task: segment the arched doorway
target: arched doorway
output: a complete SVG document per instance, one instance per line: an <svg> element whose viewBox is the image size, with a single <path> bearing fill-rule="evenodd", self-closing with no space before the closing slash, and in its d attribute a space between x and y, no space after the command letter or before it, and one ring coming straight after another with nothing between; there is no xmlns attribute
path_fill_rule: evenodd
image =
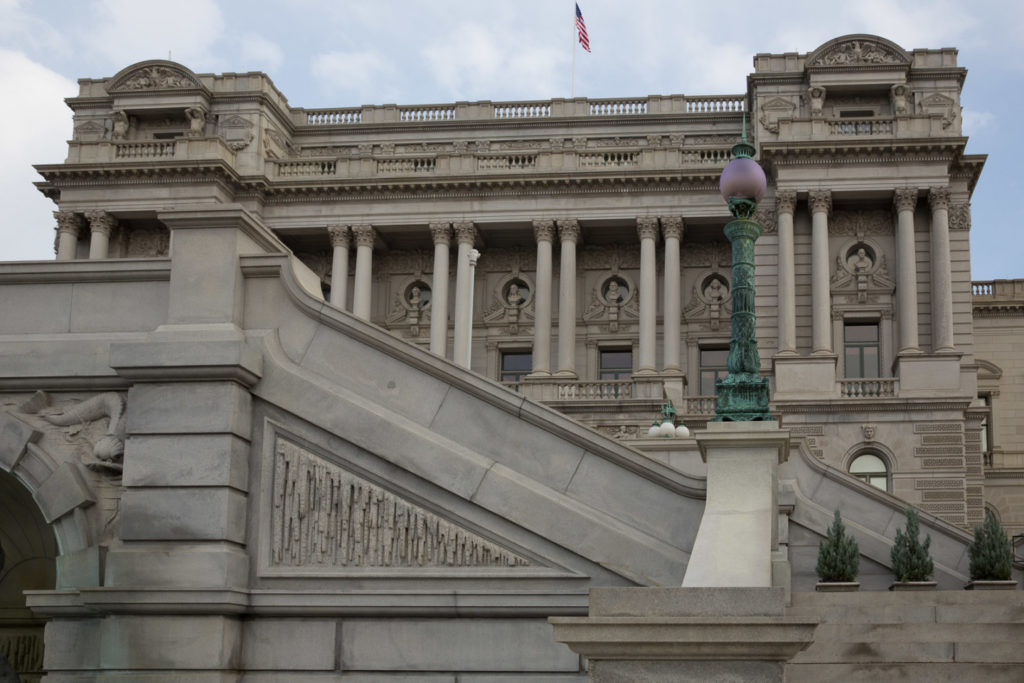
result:
<svg viewBox="0 0 1024 683"><path fill-rule="evenodd" d="M24 590L53 589L56 583L56 558L58 550L55 534L45 521L30 493L13 475L0 471L0 545L4 554L0 566L0 652L23 682L39 681L43 673L43 620L33 616L25 604Z"/></svg>

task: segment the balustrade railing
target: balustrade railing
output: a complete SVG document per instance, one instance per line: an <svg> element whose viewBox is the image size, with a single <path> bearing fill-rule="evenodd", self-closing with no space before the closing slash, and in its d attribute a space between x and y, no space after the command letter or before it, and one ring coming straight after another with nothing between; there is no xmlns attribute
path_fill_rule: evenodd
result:
<svg viewBox="0 0 1024 683"><path fill-rule="evenodd" d="M114 159L161 158L169 158L175 156L176 145L175 141L149 141L145 142L136 142L114 143Z"/></svg>
<svg viewBox="0 0 1024 683"><path fill-rule="evenodd" d="M648 103L647 99L616 99L614 100L590 100L590 116L634 115L639 115L648 113Z"/></svg>
<svg viewBox="0 0 1024 683"><path fill-rule="evenodd" d="M283 177L335 176L337 171L337 161L332 159L330 160L315 160L277 161L277 176Z"/></svg>
<svg viewBox="0 0 1024 683"><path fill-rule="evenodd" d="M383 159L377 161L377 172L380 174L410 174L433 173L436 169L436 160L433 158L421 158Z"/></svg>
<svg viewBox="0 0 1024 683"><path fill-rule="evenodd" d="M306 125L333 125L354 124L362 122L362 110L358 108L339 109L311 110L306 111Z"/></svg>
<svg viewBox="0 0 1024 683"><path fill-rule="evenodd" d="M840 119L828 122L828 131L830 135L837 136L892 136L894 131L894 119Z"/></svg>
<svg viewBox="0 0 1024 683"><path fill-rule="evenodd" d="M611 380L607 381L583 381L557 384L557 400L614 400L627 399L633 396L633 382L629 380Z"/></svg>
<svg viewBox="0 0 1024 683"><path fill-rule="evenodd" d="M719 96L691 96L685 98L686 113L719 113L744 112L746 107L746 95L721 95Z"/></svg>
<svg viewBox="0 0 1024 683"><path fill-rule="evenodd" d="M456 109L454 105L429 105L425 106L399 107L399 120L405 122L427 122L450 121L455 119Z"/></svg>
<svg viewBox="0 0 1024 683"><path fill-rule="evenodd" d="M545 118L551 116L551 101L541 102L520 102L500 103L494 104L494 119L500 119L531 118Z"/></svg>
<svg viewBox="0 0 1024 683"><path fill-rule="evenodd" d="M478 170L523 170L536 168L537 155L507 155L498 157L491 156L478 158Z"/></svg>
<svg viewBox="0 0 1024 683"><path fill-rule="evenodd" d="M840 394L842 398L886 398L895 396L896 379L892 378L871 378L867 379L840 379Z"/></svg>
<svg viewBox="0 0 1024 683"><path fill-rule="evenodd" d="M584 168L638 166L640 157L639 152L607 152L605 153L591 153L579 155L579 167Z"/></svg>
<svg viewBox="0 0 1024 683"><path fill-rule="evenodd" d="M688 415L709 416L714 415L717 397L711 394L710 396L686 396L682 398L682 405L677 406L677 410L680 415Z"/></svg>
<svg viewBox="0 0 1024 683"><path fill-rule="evenodd" d="M684 150L682 154L682 160L684 164L691 165L718 165L725 166L732 158L731 148L719 148L716 149Z"/></svg>
<svg viewBox="0 0 1024 683"><path fill-rule="evenodd" d="M972 294L975 296L984 296L991 297L994 293L994 283L990 281L976 281L972 283Z"/></svg>

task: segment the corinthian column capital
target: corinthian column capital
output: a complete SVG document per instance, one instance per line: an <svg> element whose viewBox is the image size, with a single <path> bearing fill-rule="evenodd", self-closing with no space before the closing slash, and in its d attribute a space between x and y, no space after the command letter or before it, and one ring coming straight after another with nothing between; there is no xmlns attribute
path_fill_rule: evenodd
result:
<svg viewBox="0 0 1024 683"><path fill-rule="evenodd" d="M663 235L665 239L674 238L678 240L682 239L684 227L682 216L662 216L660 219Z"/></svg>
<svg viewBox="0 0 1024 683"><path fill-rule="evenodd" d="M559 236L561 242L571 242L574 244L578 243L580 235L580 228L578 220L574 219L557 220L557 225Z"/></svg>
<svg viewBox="0 0 1024 683"><path fill-rule="evenodd" d="M54 211L53 215L57 222L57 229L58 233L67 233L77 237L84 224L84 219L79 214L68 211Z"/></svg>
<svg viewBox="0 0 1024 683"><path fill-rule="evenodd" d="M533 219L533 226L536 242L546 241L553 242L555 231L555 222L551 219Z"/></svg>
<svg viewBox="0 0 1024 683"><path fill-rule="evenodd" d="M470 221L454 222L453 225L455 236L458 244L467 243L471 245L475 243L477 236L477 230L474 223Z"/></svg>
<svg viewBox="0 0 1024 683"><path fill-rule="evenodd" d="M830 190L814 190L809 193L809 203L812 213L823 213L830 214L832 209L832 195Z"/></svg>
<svg viewBox="0 0 1024 683"><path fill-rule="evenodd" d="M429 224L429 229L431 233L432 239L434 245L441 245L450 246L451 242L452 232L449 222L433 222Z"/></svg>
<svg viewBox="0 0 1024 683"><path fill-rule="evenodd" d="M943 209L948 209L950 200L950 188L947 186L936 186L930 188L928 200L932 210Z"/></svg>
<svg viewBox="0 0 1024 683"><path fill-rule="evenodd" d="M896 188L894 191L893 205L897 212L908 211L914 211L918 200L918 188L904 187L902 188Z"/></svg>
<svg viewBox="0 0 1024 683"><path fill-rule="evenodd" d="M797 201L797 193L793 190L778 190L775 195L776 210L777 214L788 214L793 215Z"/></svg>
<svg viewBox="0 0 1024 683"><path fill-rule="evenodd" d="M102 210L94 210L86 213L86 216L89 222L90 230L95 233L100 233L109 236L117 224L116 220L109 212Z"/></svg>
<svg viewBox="0 0 1024 683"><path fill-rule="evenodd" d="M351 229L354 240L357 247L368 247L372 248L374 244L376 232L372 226L368 224L360 224L358 225L352 225Z"/></svg>
<svg viewBox="0 0 1024 683"><path fill-rule="evenodd" d="M658 221L657 217L651 216L642 216L636 218L637 229L638 235L641 241L645 239L649 239L656 240L659 234Z"/></svg>
<svg viewBox="0 0 1024 683"><path fill-rule="evenodd" d="M343 247L347 248L350 246L351 234L348 227L344 225L330 225L327 229L332 247Z"/></svg>

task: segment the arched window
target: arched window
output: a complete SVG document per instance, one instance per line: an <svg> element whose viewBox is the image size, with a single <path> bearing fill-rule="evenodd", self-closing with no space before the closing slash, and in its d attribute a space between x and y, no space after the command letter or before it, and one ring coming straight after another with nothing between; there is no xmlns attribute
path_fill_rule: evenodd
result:
<svg viewBox="0 0 1024 683"><path fill-rule="evenodd" d="M889 472L885 460L875 453L868 452L861 454L854 458L849 467L849 473L862 481L883 491L889 491Z"/></svg>

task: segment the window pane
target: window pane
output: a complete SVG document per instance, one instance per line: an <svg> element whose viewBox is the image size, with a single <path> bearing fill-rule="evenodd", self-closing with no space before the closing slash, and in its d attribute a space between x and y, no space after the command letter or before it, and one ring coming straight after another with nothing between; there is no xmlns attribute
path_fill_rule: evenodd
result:
<svg viewBox="0 0 1024 683"><path fill-rule="evenodd" d="M845 338L847 342L878 342L878 324L847 324L845 327Z"/></svg>
<svg viewBox="0 0 1024 683"><path fill-rule="evenodd" d="M715 386L717 375L716 371L701 371L700 376L700 394L706 396L714 395L717 392Z"/></svg>
<svg viewBox="0 0 1024 683"><path fill-rule="evenodd" d="M845 348L845 376L849 378L858 378L862 377L861 361L860 356L860 349L856 348Z"/></svg>
<svg viewBox="0 0 1024 683"><path fill-rule="evenodd" d="M632 351L601 351L601 370L612 369L632 369Z"/></svg>
<svg viewBox="0 0 1024 683"><path fill-rule="evenodd" d="M701 352L700 364L702 368L715 367L719 367L723 368L727 366L728 356L729 352L728 349L702 349Z"/></svg>
<svg viewBox="0 0 1024 683"><path fill-rule="evenodd" d="M885 474L887 470L885 463L878 456L871 454L864 454L859 456L851 463L849 471L854 474L863 474L868 473L872 474L879 473Z"/></svg>
<svg viewBox="0 0 1024 683"><path fill-rule="evenodd" d="M502 356L502 371L525 371L529 372L532 368L532 352L518 352L516 353L504 353Z"/></svg>
<svg viewBox="0 0 1024 683"><path fill-rule="evenodd" d="M863 354L863 358L862 377L880 377L879 369L880 365L879 358L879 350L877 346L866 346L862 348Z"/></svg>

